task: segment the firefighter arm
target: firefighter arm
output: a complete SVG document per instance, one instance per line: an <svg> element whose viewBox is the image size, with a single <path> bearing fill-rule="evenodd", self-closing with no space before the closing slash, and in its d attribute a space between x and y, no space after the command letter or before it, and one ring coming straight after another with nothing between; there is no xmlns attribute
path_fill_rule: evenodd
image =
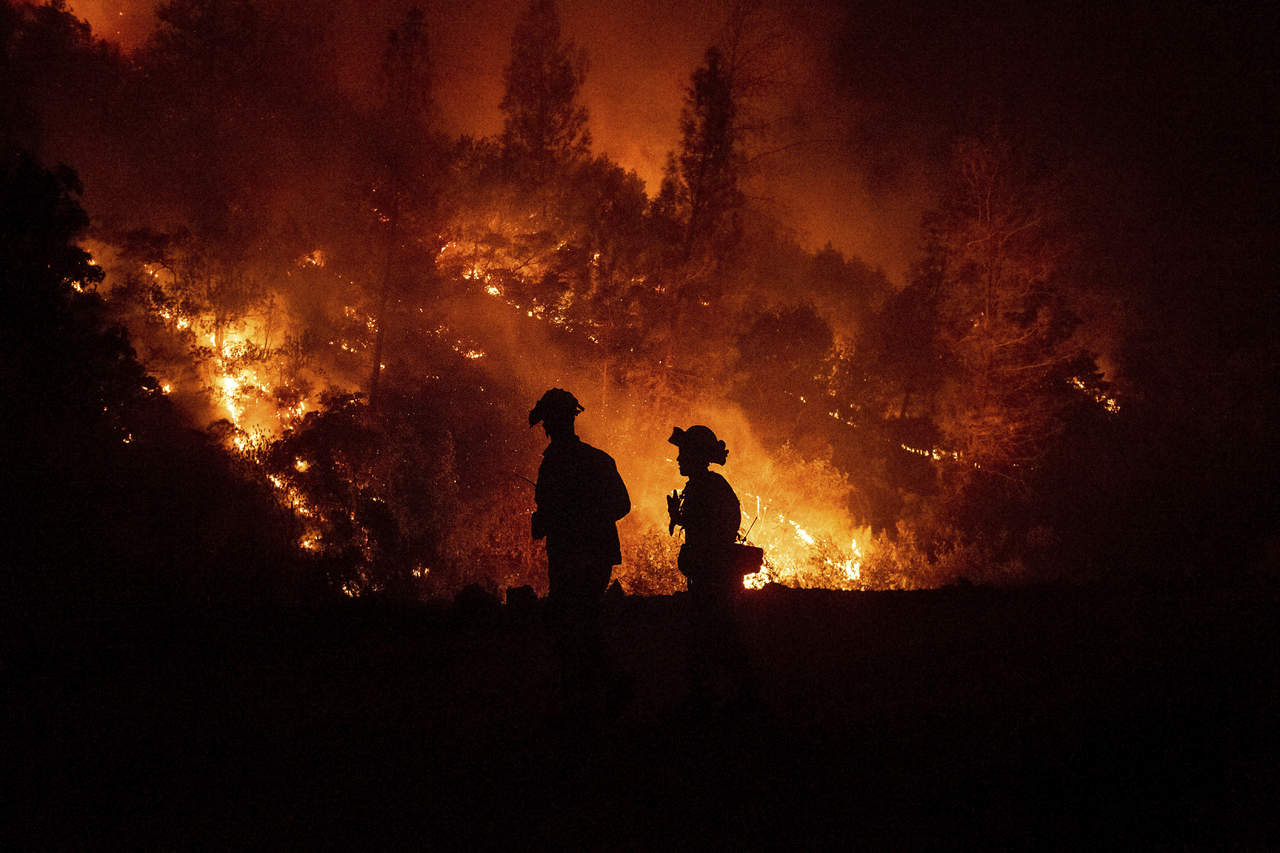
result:
<svg viewBox="0 0 1280 853"><path fill-rule="evenodd" d="M617 493L614 508L614 521L624 517L630 512L631 506L629 495L623 482L619 476L617 483Z"/></svg>
<svg viewBox="0 0 1280 853"><path fill-rule="evenodd" d="M631 502L627 488L618 471L615 464L610 460L611 484L609 490L609 505L611 520L615 521L624 517L630 512Z"/></svg>

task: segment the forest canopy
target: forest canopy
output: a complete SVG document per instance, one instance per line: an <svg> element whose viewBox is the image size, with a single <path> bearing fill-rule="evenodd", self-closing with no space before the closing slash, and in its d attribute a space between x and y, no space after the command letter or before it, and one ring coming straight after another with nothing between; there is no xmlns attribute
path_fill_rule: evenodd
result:
<svg viewBox="0 0 1280 853"><path fill-rule="evenodd" d="M1222 271L1145 262L1169 233L1131 207L1119 212L1136 240L1123 256L1111 222L1098 217L1097 169L1048 144L1034 123L1000 109L952 133L930 161L929 211L916 231L911 269L900 281L866 258L804 243L763 187L780 130L768 63L739 4L684 75L664 172L656 187L594 146L584 87L594 68L552 0L531 0L509 24L509 52L502 62L501 129L491 135L459 134L442 122L437 10L371 8L384 34L357 91L333 60L344 22L307 0L165 0L147 42L125 53L60 3L5 3L0 6L0 118L4 144L3 369L10 392L4 446L18 478L6 524L16 578L64 572L69 583L290 597L344 593L414 599L453 594L466 585L545 588L544 556L527 532L541 436L528 430L524 413L546 387L571 387L585 406L580 431L617 458L637 508L623 524L624 563L615 575L629 593L666 593L681 587L660 498L680 483L664 440L673 423L710 423L732 448L726 474L738 490L752 540L766 548L765 582L852 589L1146 577L1223 579L1275 564L1274 454L1268 453L1276 383L1275 294L1257 268L1233 264L1234 285L1207 314L1205 295L1171 306L1161 296L1213 288Z"/></svg>

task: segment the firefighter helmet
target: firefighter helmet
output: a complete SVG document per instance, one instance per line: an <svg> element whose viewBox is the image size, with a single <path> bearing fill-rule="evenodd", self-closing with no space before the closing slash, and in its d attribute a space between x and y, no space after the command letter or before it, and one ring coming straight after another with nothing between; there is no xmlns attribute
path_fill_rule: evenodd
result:
<svg viewBox="0 0 1280 853"><path fill-rule="evenodd" d="M585 410L570 392L557 388L552 388L543 394L529 414L529 425L533 426L545 420L549 417L566 414L573 417Z"/></svg>
<svg viewBox="0 0 1280 853"><path fill-rule="evenodd" d="M723 465L727 459L728 452L725 442L718 439L713 431L708 427L701 425L695 425L686 430L675 427L671 436L669 442L684 451L706 459L708 462Z"/></svg>

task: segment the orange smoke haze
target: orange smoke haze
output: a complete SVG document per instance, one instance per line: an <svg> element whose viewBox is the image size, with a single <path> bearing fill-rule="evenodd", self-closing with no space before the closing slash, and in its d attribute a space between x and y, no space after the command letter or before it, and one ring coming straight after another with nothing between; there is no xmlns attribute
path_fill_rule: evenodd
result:
<svg viewBox="0 0 1280 853"><path fill-rule="evenodd" d="M68 4L70 11L89 22L98 36L117 43L127 52L143 44L152 30L155 22L154 11L160 0L76 0Z"/></svg>
<svg viewBox="0 0 1280 853"><path fill-rule="evenodd" d="M909 266L921 213L930 201L922 168L907 167L887 181L884 175L869 176L859 164L856 105L833 95L830 32L843 14L820 6L784 10L761 6L779 22L778 63L783 78L762 110L772 127L756 148L770 153L756 161L761 175L752 188L808 248L819 248L827 242L882 269L900 285ZM720 31L725 12L690 0L660 0L623 4L561 0L563 30L588 56L589 68L582 95L589 109L594 150L637 172L651 195L657 191L667 152L677 145L679 114L687 78ZM484 4L446 5L429 10L436 96L444 126L454 134L491 135L501 131L502 68L507 61L511 31L524 0L488 0ZM324 5L323 16L332 22L337 77L354 99L372 93L386 31L413 2L386 0L374 3L339 0ZM152 30L159 0L74 0L72 10L90 22L96 33L130 51L142 45ZM911 140L898 141L904 150L911 151Z"/></svg>

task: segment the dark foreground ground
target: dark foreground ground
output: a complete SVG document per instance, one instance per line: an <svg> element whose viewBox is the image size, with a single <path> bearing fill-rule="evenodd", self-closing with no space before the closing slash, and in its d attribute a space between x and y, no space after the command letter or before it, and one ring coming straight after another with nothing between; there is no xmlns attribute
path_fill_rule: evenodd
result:
<svg viewBox="0 0 1280 853"><path fill-rule="evenodd" d="M562 849L787 848L1266 849L1280 845L1274 809L1278 779L1273 741L1280 703L1277 597L1255 591L957 590L914 593L844 593L768 590L745 598L741 613L766 708L704 719L681 710L685 687L681 599L627 599L612 602L608 625L620 659L636 679L636 698L619 719L579 730L554 723L550 652L537 610L388 609L353 605L333 609L135 613L20 631L8 625L4 664L7 849L53 850L558 848Z"/></svg>

